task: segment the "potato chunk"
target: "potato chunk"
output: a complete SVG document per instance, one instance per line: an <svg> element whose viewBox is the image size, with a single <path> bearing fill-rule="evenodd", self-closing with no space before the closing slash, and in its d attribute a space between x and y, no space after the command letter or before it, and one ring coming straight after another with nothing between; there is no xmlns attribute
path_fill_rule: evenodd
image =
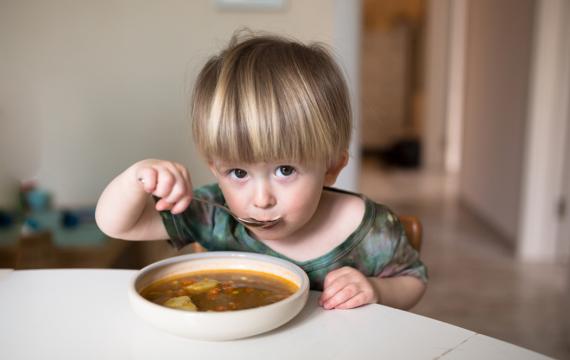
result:
<svg viewBox="0 0 570 360"><path fill-rule="evenodd" d="M197 311L197 307L196 306L192 301L189 296L177 296L179 297L174 297L167 300L163 305L172 308L185 310L190 311Z"/></svg>
<svg viewBox="0 0 570 360"><path fill-rule="evenodd" d="M212 279L205 279L192 284L185 287L185 288L188 292L192 294L196 294L208 291L218 286L219 282L219 281Z"/></svg>

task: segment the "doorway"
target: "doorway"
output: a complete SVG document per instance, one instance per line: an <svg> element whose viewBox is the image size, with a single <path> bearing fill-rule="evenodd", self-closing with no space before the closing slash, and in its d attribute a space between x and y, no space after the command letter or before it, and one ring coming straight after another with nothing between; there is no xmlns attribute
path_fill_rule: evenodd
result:
<svg viewBox="0 0 570 360"><path fill-rule="evenodd" d="M403 0L399 1L381 0L364 0L363 5L361 69L361 99L362 110L361 139L363 160L377 162L380 166L394 168L420 169L421 161L424 90L423 82L425 65L424 54L426 12L427 0Z"/></svg>

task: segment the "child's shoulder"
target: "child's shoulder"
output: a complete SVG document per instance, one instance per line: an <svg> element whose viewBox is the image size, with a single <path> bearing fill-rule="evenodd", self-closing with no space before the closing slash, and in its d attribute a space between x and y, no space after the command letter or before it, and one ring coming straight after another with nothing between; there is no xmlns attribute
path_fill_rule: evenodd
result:
<svg viewBox="0 0 570 360"><path fill-rule="evenodd" d="M365 214L367 205L367 199L363 196L359 194L335 188L325 188L324 197L327 204L328 211L335 213L334 219L350 219L354 224L353 228L356 228L361 222Z"/></svg>
<svg viewBox="0 0 570 360"><path fill-rule="evenodd" d="M336 200L334 201L337 207L342 208L343 214L349 216L362 220L363 222L367 222L367 220L372 220L374 226L388 227L397 226L398 222L399 222L398 217L394 211L386 205L372 200L366 196L362 194L334 188L326 188L328 195Z"/></svg>

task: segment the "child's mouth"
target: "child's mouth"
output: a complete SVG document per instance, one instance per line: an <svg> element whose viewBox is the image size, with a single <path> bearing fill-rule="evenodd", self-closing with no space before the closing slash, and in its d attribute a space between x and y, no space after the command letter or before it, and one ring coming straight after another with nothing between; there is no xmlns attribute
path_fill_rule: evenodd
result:
<svg viewBox="0 0 570 360"><path fill-rule="evenodd" d="M281 217L274 218L269 220L263 220L251 217L246 218L238 217L235 215L233 216L240 222L249 227L262 228L268 228L282 221Z"/></svg>
<svg viewBox="0 0 570 360"><path fill-rule="evenodd" d="M266 230L271 229L282 223L282 219L281 217L277 217L270 220L263 220L255 219L258 221L262 222L266 222L266 224L259 226L255 227L258 229Z"/></svg>

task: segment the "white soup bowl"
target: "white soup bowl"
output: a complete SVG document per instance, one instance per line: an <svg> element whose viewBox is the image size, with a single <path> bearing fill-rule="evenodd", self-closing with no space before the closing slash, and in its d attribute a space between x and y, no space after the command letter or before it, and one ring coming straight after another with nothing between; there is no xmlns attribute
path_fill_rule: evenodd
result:
<svg viewBox="0 0 570 360"><path fill-rule="evenodd" d="M266 255L242 252L207 252L179 256L170 258L151 264L140 270L131 282L129 289L129 299L134 312L143 319L156 327L171 333L189 338L203 340L232 340L251 336L269 331L286 323L298 314L306 304L309 292L309 280L305 272L298 266L288 261ZM197 271L210 270L231 270L246 270L264 272L276 275L295 283L299 288L295 293L285 299L272 304L250 309L219 312L197 312L175 309L156 304L140 296L141 291L155 281L168 277Z"/></svg>

